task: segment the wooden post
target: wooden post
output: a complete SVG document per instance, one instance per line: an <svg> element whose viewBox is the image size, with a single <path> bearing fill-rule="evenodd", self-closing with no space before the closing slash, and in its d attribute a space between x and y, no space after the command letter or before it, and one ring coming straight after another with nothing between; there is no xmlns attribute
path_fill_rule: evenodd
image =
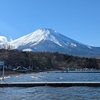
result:
<svg viewBox="0 0 100 100"><path fill-rule="evenodd" d="M0 65L1 65L3 70L2 71L2 79L4 82L4 61L0 61Z"/></svg>
<svg viewBox="0 0 100 100"><path fill-rule="evenodd" d="M3 63L3 76L2 80L4 81L4 60Z"/></svg>

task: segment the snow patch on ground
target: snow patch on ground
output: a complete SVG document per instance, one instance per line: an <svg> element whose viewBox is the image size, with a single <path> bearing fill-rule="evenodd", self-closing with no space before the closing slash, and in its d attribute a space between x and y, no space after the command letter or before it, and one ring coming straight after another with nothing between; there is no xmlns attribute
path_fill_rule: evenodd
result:
<svg viewBox="0 0 100 100"><path fill-rule="evenodd" d="M27 49L23 49L23 51L32 51L32 49L28 48Z"/></svg>

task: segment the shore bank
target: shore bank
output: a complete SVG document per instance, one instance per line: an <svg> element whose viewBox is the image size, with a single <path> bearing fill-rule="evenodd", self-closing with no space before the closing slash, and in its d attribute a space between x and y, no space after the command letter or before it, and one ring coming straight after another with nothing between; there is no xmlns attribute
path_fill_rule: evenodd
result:
<svg viewBox="0 0 100 100"><path fill-rule="evenodd" d="M14 75L17 74L21 74L21 72L11 71L4 71L4 76ZM0 76L2 76L2 72L0 70Z"/></svg>
<svg viewBox="0 0 100 100"><path fill-rule="evenodd" d="M4 71L4 76L10 76L10 75L27 74L27 73L38 73L34 71L28 71L28 72L19 72L19 71ZM0 71L0 78L2 76L2 72ZM39 71L38 72L39 72Z"/></svg>

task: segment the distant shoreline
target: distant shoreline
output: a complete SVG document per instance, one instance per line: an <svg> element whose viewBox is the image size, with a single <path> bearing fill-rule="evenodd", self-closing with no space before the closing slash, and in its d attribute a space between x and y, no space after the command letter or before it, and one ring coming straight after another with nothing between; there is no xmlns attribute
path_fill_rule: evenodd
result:
<svg viewBox="0 0 100 100"><path fill-rule="evenodd" d="M20 72L12 71L4 71L4 76L15 75L16 74L20 74ZM0 76L2 76L2 72L0 70Z"/></svg>
<svg viewBox="0 0 100 100"><path fill-rule="evenodd" d="M24 72L12 71L4 71L4 76L16 75L21 74L34 73L40 72L41 71L34 72L36 71L30 71L23 73ZM2 76L2 72L0 70L0 78Z"/></svg>
<svg viewBox="0 0 100 100"><path fill-rule="evenodd" d="M41 70L37 70L39 71L28 71L24 72L16 71L4 71L4 76L16 75L23 74L37 73L42 72L47 72L51 70L47 70L43 71ZM100 70L95 70L97 71L70 71L66 73L100 73ZM61 73L65 73L67 71L64 71L60 70ZM0 77L2 77L2 71L0 71ZM58 69L57 71L59 72ZM55 72L56 74L56 71Z"/></svg>

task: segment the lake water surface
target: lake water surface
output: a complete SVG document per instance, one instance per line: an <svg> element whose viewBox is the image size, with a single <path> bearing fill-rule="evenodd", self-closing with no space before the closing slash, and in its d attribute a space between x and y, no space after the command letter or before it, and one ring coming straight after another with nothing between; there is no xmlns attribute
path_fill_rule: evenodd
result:
<svg viewBox="0 0 100 100"><path fill-rule="evenodd" d="M34 87L28 88L14 87L0 88L0 100L100 100L100 87L81 87L76 86L70 87L53 87L46 86L42 87ZM24 74L16 75L5 77L5 81L8 82L52 82L56 81L56 82L60 81L64 82L71 81L92 81L99 82L100 80L100 73L68 73L52 72L40 72L42 73L28 74Z"/></svg>

